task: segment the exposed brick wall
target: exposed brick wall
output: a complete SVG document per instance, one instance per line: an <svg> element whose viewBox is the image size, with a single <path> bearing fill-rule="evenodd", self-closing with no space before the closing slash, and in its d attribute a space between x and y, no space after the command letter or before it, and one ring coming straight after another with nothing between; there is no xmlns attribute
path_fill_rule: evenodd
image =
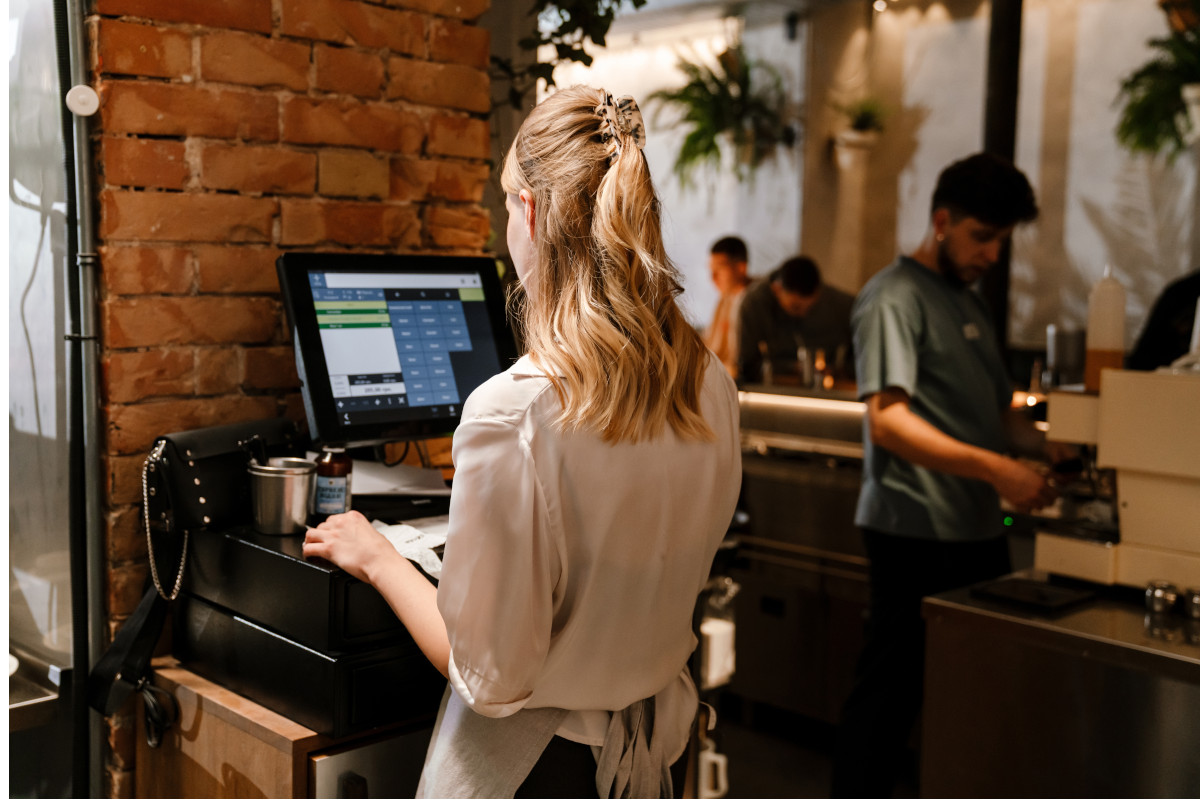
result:
<svg viewBox="0 0 1200 800"><path fill-rule="evenodd" d="M101 268L100 297L108 572L107 611L112 631L135 608L146 576L146 544L139 528L140 468L150 444L159 433L256 418L303 415L274 272L274 258L289 249L383 252L482 252L490 224L481 202L489 170L488 32L473 24L490 0L95 0L89 24L95 85L104 101L95 128ZM109 721L106 785L111 797L132 797L135 752L131 705Z"/></svg>

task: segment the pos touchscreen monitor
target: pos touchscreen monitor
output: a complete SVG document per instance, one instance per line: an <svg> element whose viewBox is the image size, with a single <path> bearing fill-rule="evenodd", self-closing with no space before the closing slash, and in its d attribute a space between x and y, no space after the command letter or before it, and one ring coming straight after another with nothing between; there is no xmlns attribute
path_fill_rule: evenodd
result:
<svg viewBox="0 0 1200 800"><path fill-rule="evenodd" d="M478 385L510 366L516 355L494 259L480 256L382 255L333 253L286 253L277 260L277 272L295 345L297 368L313 443L355 446L449 433L458 425L463 402Z"/></svg>

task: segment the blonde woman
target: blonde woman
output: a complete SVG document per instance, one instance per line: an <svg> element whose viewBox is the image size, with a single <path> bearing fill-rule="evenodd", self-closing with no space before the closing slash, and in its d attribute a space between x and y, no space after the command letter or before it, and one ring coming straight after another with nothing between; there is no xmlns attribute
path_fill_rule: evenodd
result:
<svg viewBox="0 0 1200 800"><path fill-rule="evenodd" d="M450 679L422 776L422 796L672 796L671 766L681 760L698 701L685 664L696 643L691 630L692 609L733 511L740 483L737 400L732 380L684 318L674 300L682 289L661 240L659 205L643 153L644 133L636 103L589 87L576 87L555 93L530 113L505 160L502 178L509 216L507 239L524 294L518 309L528 353L470 395L454 440L455 475L442 580L436 590L357 513L336 516L307 534L304 555L325 557L379 589L434 665Z"/></svg>

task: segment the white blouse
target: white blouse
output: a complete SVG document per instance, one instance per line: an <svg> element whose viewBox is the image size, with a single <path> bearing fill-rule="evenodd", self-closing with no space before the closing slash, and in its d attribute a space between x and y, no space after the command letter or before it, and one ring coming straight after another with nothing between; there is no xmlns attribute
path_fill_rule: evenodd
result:
<svg viewBox="0 0 1200 800"><path fill-rule="evenodd" d="M560 402L545 375L527 356L470 394L453 443L455 474L438 605L447 626L451 648L449 671L451 686L472 710L487 717L506 717L525 707L571 709L558 734L590 744L601 745L610 712L659 694L659 721L668 751L680 752L695 711L695 691L683 670L696 642L691 626L694 607L733 512L740 487L741 468L736 387L718 360L711 356L701 390L701 413L716 435L714 441L682 441L669 428L652 442L609 444L590 433L560 433L550 426Z"/></svg>

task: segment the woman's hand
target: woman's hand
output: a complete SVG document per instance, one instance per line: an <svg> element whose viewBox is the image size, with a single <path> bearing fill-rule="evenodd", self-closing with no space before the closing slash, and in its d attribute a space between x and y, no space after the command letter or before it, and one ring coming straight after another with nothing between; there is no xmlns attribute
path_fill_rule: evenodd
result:
<svg viewBox="0 0 1200 800"><path fill-rule="evenodd" d="M437 608L436 588L373 527L363 515L355 511L332 516L315 528L308 529L303 547L303 556L324 558L376 589L400 619L422 651L443 676L447 676L450 650L445 624Z"/></svg>
<svg viewBox="0 0 1200 800"><path fill-rule="evenodd" d="M368 572L371 567L397 553L389 541L370 524L362 514L356 511L333 515L315 528L309 528L306 534L303 549L303 556L324 558L360 580L371 584Z"/></svg>

